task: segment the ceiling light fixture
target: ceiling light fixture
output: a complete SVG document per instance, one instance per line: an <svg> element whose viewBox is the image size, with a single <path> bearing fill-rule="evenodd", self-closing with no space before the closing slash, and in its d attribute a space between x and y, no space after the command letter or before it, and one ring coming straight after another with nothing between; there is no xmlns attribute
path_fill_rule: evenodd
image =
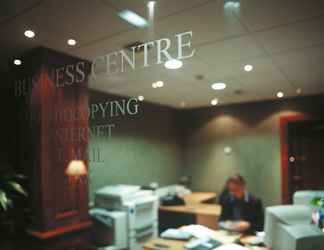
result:
<svg viewBox="0 0 324 250"><path fill-rule="evenodd" d="M159 81L152 83L152 87L155 88L160 88L164 86L164 82L162 81Z"/></svg>
<svg viewBox="0 0 324 250"><path fill-rule="evenodd" d="M277 93L277 97L279 98L283 98L284 97L284 93L280 91Z"/></svg>
<svg viewBox="0 0 324 250"><path fill-rule="evenodd" d="M26 30L24 33L25 37L30 38L34 38L35 36L35 32L31 30Z"/></svg>
<svg viewBox="0 0 324 250"><path fill-rule="evenodd" d="M75 46L77 42L76 41L75 39L68 39L67 44L71 46Z"/></svg>
<svg viewBox="0 0 324 250"><path fill-rule="evenodd" d="M162 81L157 81L156 83L156 87L160 88L164 86L164 82Z"/></svg>
<svg viewBox="0 0 324 250"><path fill-rule="evenodd" d="M148 21L134 12L133 12L129 10L123 10L118 13L118 15L119 17L131 24L137 27L141 28L145 28L145 27L149 26L149 25Z"/></svg>
<svg viewBox="0 0 324 250"><path fill-rule="evenodd" d="M14 64L18 66L22 64L22 61L19 59L15 59L14 62Z"/></svg>
<svg viewBox="0 0 324 250"><path fill-rule="evenodd" d="M166 67L164 68L171 69L178 69L182 67L183 65L182 61L176 59L172 59L167 61L166 61L164 65Z"/></svg>
<svg viewBox="0 0 324 250"><path fill-rule="evenodd" d="M211 104L212 106L216 106L218 103L218 99L216 98L211 100Z"/></svg>
<svg viewBox="0 0 324 250"><path fill-rule="evenodd" d="M226 88L226 84L221 82L217 82L219 83L213 83L211 86L212 89L217 90L222 90Z"/></svg>
<svg viewBox="0 0 324 250"><path fill-rule="evenodd" d="M253 70L253 66L248 64L249 65L245 65L244 68L244 70L247 72L249 72Z"/></svg>
<svg viewBox="0 0 324 250"><path fill-rule="evenodd" d="M144 101L144 96L140 95L139 95L137 99L140 101Z"/></svg>

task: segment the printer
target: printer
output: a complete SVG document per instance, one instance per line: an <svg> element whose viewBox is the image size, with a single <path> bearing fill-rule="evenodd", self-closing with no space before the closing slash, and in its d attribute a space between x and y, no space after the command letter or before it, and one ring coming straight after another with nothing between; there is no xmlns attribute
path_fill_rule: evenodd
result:
<svg viewBox="0 0 324 250"><path fill-rule="evenodd" d="M105 224L105 220L102 218L109 218L109 223L106 223L107 232L111 231L114 239L112 242L114 249L123 249L138 250L142 249L142 245L147 241L158 236L158 198L151 190L141 190L141 186L119 185L114 186L107 186L100 189L95 192L95 208L90 211L92 218ZM126 218L126 227L123 226L124 222L124 218ZM125 232L120 232L122 228ZM118 216L116 216L116 212L118 212ZM112 249L110 247L106 249ZM110 222L113 220L114 223Z"/></svg>

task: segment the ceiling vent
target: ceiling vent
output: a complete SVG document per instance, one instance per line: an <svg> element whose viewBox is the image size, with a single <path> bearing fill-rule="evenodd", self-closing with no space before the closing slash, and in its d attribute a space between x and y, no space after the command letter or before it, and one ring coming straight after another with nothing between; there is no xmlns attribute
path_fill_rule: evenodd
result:
<svg viewBox="0 0 324 250"><path fill-rule="evenodd" d="M238 95L238 96L243 94L243 91L239 89L238 89L234 91L234 95Z"/></svg>
<svg viewBox="0 0 324 250"><path fill-rule="evenodd" d="M196 80L201 81L202 79L203 81L205 77L204 76L204 75L199 74L195 76Z"/></svg>
<svg viewBox="0 0 324 250"><path fill-rule="evenodd" d="M144 46L140 46L146 43L139 41L136 42L135 42L125 45L124 48L130 51L132 51L132 48L135 47L136 47L135 49L135 53L142 53L144 50ZM146 46L148 47L148 51L149 50L154 46L151 45Z"/></svg>

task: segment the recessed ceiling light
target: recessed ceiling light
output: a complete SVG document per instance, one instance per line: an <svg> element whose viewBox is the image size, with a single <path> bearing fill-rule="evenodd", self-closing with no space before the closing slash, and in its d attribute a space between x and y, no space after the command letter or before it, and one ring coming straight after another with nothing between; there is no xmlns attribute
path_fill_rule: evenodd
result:
<svg viewBox="0 0 324 250"><path fill-rule="evenodd" d="M176 59L172 59L170 60L165 62L164 66L168 69L178 69L182 67L183 65L182 61Z"/></svg>
<svg viewBox="0 0 324 250"><path fill-rule="evenodd" d="M28 38L34 38L35 36L35 32L31 30L26 30L24 33L24 35Z"/></svg>
<svg viewBox="0 0 324 250"><path fill-rule="evenodd" d="M150 26L149 25L148 21L134 12L133 12L129 10L123 10L119 12L118 15L120 17L124 20L133 25L140 28L144 28L148 26Z"/></svg>
<svg viewBox="0 0 324 250"><path fill-rule="evenodd" d="M139 102L140 101L144 101L144 96L140 95L138 97Z"/></svg>
<svg viewBox="0 0 324 250"><path fill-rule="evenodd" d="M218 99L216 98L211 100L211 105L216 106L218 103Z"/></svg>
<svg viewBox="0 0 324 250"><path fill-rule="evenodd" d="M152 83L152 87L155 88L160 88L164 86L164 82L162 81L159 81Z"/></svg>
<svg viewBox="0 0 324 250"><path fill-rule="evenodd" d="M217 90L222 90L226 88L226 84L221 82L217 82L219 83L214 83L211 85L212 89Z"/></svg>
<svg viewBox="0 0 324 250"><path fill-rule="evenodd" d="M160 88L164 86L164 82L162 81L158 81L154 84L156 84L156 87Z"/></svg>
<svg viewBox="0 0 324 250"><path fill-rule="evenodd" d="M284 97L284 93L280 91L277 93L277 97L279 98L283 98Z"/></svg>
<svg viewBox="0 0 324 250"><path fill-rule="evenodd" d="M75 46L77 42L76 41L75 39L68 39L67 44L71 46Z"/></svg>
<svg viewBox="0 0 324 250"><path fill-rule="evenodd" d="M15 59L14 62L14 64L18 66L22 64L22 61L19 59Z"/></svg>
<svg viewBox="0 0 324 250"><path fill-rule="evenodd" d="M302 89L301 88L297 88L296 91L297 94L301 94L302 93Z"/></svg>
<svg viewBox="0 0 324 250"><path fill-rule="evenodd" d="M244 68L244 70L247 72L249 72L253 70L253 66L248 64L249 65L245 65Z"/></svg>

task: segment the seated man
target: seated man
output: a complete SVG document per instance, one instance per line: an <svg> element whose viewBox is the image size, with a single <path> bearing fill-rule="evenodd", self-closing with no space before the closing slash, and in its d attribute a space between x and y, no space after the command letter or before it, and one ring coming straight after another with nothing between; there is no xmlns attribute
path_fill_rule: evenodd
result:
<svg viewBox="0 0 324 250"><path fill-rule="evenodd" d="M225 189L223 193L220 197L220 205L222 205L222 212L219 220L220 222L220 227L226 229L243 233L254 233L257 231L263 231L264 214L262 202L251 194L246 190L246 183L243 177L239 175L234 175L227 180Z"/></svg>

